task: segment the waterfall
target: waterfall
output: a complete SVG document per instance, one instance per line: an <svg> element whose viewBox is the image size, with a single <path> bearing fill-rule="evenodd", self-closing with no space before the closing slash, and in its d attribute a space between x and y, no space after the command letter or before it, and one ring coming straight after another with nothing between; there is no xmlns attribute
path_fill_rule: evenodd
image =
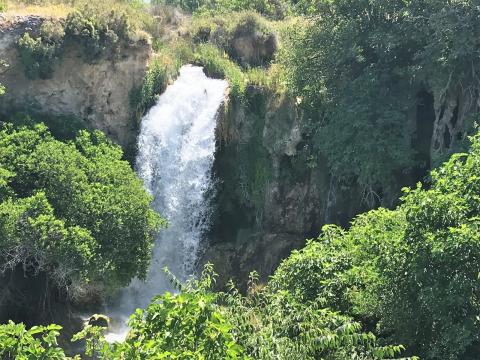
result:
<svg viewBox="0 0 480 360"><path fill-rule="evenodd" d="M210 211L206 197L212 188L211 171L214 158L216 115L224 99L227 81L208 78L200 67L188 65L181 68L178 79L161 95L157 103L142 120L140 133L138 139L138 155L136 161L136 169L146 188L154 196L153 206L168 222L168 229L161 230L155 242L150 270L145 282L135 279L130 286L123 290L117 304L107 311L113 318L118 317L123 323L135 309L147 307L152 297L172 289L170 284L163 271L165 266L182 281L193 274L197 254L202 233L208 229ZM123 336L112 334L110 340L118 340ZM120 332L127 332L124 327Z"/></svg>

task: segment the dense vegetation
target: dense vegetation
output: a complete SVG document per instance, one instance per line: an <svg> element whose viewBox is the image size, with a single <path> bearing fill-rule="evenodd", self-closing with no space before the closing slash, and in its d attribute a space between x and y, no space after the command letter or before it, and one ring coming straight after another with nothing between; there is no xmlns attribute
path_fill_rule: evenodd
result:
<svg viewBox="0 0 480 360"><path fill-rule="evenodd" d="M253 276L246 296L240 295L234 287L227 293L216 293L209 290L214 278L208 266L199 281L193 281L182 287L178 295L165 294L156 298L146 310L138 310L130 320L131 334L125 343L109 345L104 342L100 329L88 327L75 338L88 338L89 351L99 353L103 359L155 357L160 355L181 358L250 358L341 359L358 357L365 359L390 358L403 347L381 347L378 343L403 342L410 353L418 354L427 359L475 359L479 350L478 307L480 242L478 224L479 202L480 136L475 136L470 154L458 154L432 174L432 187L426 190L419 185L416 189L406 190L400 206L395 210L378 209L358 217L347 231L335 226L326 226L318 240L310 242L305 249L293 253L278 269L266 287L257 284ZM22 328L10 324L1 327L5 345L0 351L12 357L12 351L28 351L18 346L20 331L26 338L25 347L35 340ZM370 332L363 332L361 323L352 322L352 318L363 322L363 326L378 334L379 340ZM47 337L45 351L56 344ZM37 332L49 331L38 327Z"/></svg>
<svg viewBox="0 0 480 360"><path fill-rule="evenodd" d="M162 222L150 207L150 198L127 162L122 159L122 152L99 132L89 133L85 131L80 132L75 140L65 143L54 139L43 125L38 125L33 128L14 129L10 125L0 131L0 270L16 281L21 281L21 273L37 282L43 281L43 309L48 301L52 291L59 290L73 300L88 296L100 296L127 284L135 276L144 277L149 265L153 236ZM35 304L35 295L32 300L28 291L24 294L13 291L7 281L0 306L2 310L26 304ZM41 307L28 310L40 313L44 311Z"/></svg>
<svg viewBox="0 0 480 360"><path fill-rule="evenodd" d="M200 279L183 285L179 294L173 295L169 293L156 297L145 310L138 310L129 320L131 330L125 342L111 345L106 343L103 337L103 329L87 325L84 330L74 336L74 340L87 339L86 354L101 359L219 359L321 359L343 359L347 358L372 359L392 359L404 349L400 346L380 346L372 333L362 332L359 324L346 317L322 307L321 301L299 302L288 292L281 291L275 292L259 287L253 275L248 296L241 296L233 286L228 293L215 293L210 290L215 275L208 265ZM0 343L5 344L0 350L0 355L10 358L20 355L30 355L32 359L39 359L48 353L64 358L64 352L56 346L55 338L58 334L58 327L38 327L28 331L22 326L11 324L0 326ZM42 340L34 338L31 334L45 334Z"/></svg>
<svg viewBox="0 0 480 360"><path fill-rule="evenodd" d="M354 179L369 192L380 195L392 192L391 186L400 172L404 174L415 167L424 166L422 160L437 165L453 152L465 149L467 135L476 116L476 107L472 104L478 84L476 74L480 64L475 60L479 47L478 36L480 29L478 20L480 15L476 1L361 1L339 0L324 3L312 17L294 22L285 33L285 45L279 57L284 66L289 85L294 94L303 96L303 105L316 121L311 130L315 149L327 156L333 175L349 183ZM416 121L412 121L412 112L428 100L425 92L434 98L430 118L424 115ZM417 138L422 126L432 126L433 137L423 150L413 144L426 140Z"/></svg>
<svg viewBox="0 0 480 360"><path fill-rule="evenodd" d="M87 62L93 62L102 56L112 60L118 58L121 46L128 46L133 40L133 31L126 15L117 13L113 10L108 16L99 16L93 8L86 7L81 11L75 11L69 14L66 20L47 20L42 24L38 37L33 37L27 32L18 40L17 44L26 74L30 78L34 79L38 78L45 79L52 76L56 63L61 56L65 48L69 46L75 46Z"/></svg>
<svg viewBox="0 0 480 360"><path fill-rule="evenodd" d="M419 185L416 189L406 190L400 206L395 211L380 209L357 217L348 231L335 226L327 226L318 240L310 242L305 249L296 252L280 266L269 285L276 289L292 292L301 302L323 297L328 306L340 310L366 322L384 336L400 341L415 353L426 359L477 359L480 344L478 322L478 308L480 242L478 225L479 205L478 175L480 156L480 136L475 136L470 154L456 154L444 165L432 173L432 184L428 190Z"/></svg>
<svg viewBox="0 0 480 360"><path fill-rule="evenodd" d="M209 14L230 13L238 11L246 11L244 10L254 11L267 16L276 17L284 17L289 8L289 4L285 1L281 0L154 0L153 4L162 4L176 6L186 11L208 15Z"/></svg>
<svg viewBox="0 0 480 360"><path fill-rule="evenodd" d="M178 294L167 293L154 298L150 306L131 315L129 336L122 344L106 344L103 330L88 324L73 340L86 340L87 355L103 359L169 358L174 359L382 359L416 355L428 360L475 360L480 352L479 294L480 254L480 134L468 140L478 116L479 90L480 8L477 0L385 0L217 1L161 0L153 2L156 18L146 13L147 6L134 1L107 2L125 10L114 14L78 6L63 20L45 21L38 35L25 34L16 44L28 77L49 78L66 47L76 45L87 63L104 56L114 61L121 47L133 42L133 28L151 32L155 53L141 88L131 90L130 107L141 116L176 75L181 65L190 62L203 65L208 75L228 78L232 101L253 102L247 95L248 87L258 87L269 93L283 93L296 98L296 106L306 120L301 131L305 142L300 157L310 169L326 159L334 182L360 191L367 206L399 204L395 209L378 208L355 218L347 230L335 225L324 226L320 236L286 259L266 284L260 284L253 273L246 293L240 293L232 283L224 292L213 291L215 275L208 265L200 278L180 285ZM41 279L44 290L36 304L48 302L51 286L73 300L97 290L103 294L124 285L136 276L142 278L147 271L153 234L162 222L149 208L150 199L117 148L101 134L82 131L71 141L57 141L44 126L23 128L5 127L0 134L0 270L15 279ZM60 328L54 325L27 330L24 325L0 325L0 354L3 358L60 359L67 357L56 341ZM261 202L271 169L256 148L254 136L245 155L251 202ZM168 23L164 5L175 6L194 14L184 25L168 33L155 26L155 21ZM433 171L424 185L404 190L401 200L396 199L402 178L438 165L447 162ZM243 53L238 40L249 40L259 52ZM26 304L13 294L5 300L9 307ZM470 147L470 152L449 156ZM422 131L431 135L421 138Z"/></svg>

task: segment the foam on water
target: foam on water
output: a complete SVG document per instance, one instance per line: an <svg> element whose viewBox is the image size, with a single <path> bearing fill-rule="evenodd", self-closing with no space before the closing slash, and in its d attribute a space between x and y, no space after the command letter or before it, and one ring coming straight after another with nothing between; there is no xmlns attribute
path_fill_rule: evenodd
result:
<svg viewBox="0 0 480 360"><path fill-rule="evenodd" d="M162 269L166 266L179 280L185 280L193 273L202 234L209 228L210 208L206 196L212 189L211 171L214 157L216 116L223 101L228 83L223 80L210 79L203 72L202 68L188 65L181 68L179 77L160 97L157 103L142 120L140 134L138 140L138 155L136 161L137 174L143 179L146 188L154 197L153 207L169 222L168 228L161 231L155 242L150 270L146 282L135 279L130 286L123 290L116 304L106 311L113 319L111 334L107 334L107 341L123 341L128 330L124 324L129 315L137 308L145 308L153 296L172 290L171 286Z"/></svg>

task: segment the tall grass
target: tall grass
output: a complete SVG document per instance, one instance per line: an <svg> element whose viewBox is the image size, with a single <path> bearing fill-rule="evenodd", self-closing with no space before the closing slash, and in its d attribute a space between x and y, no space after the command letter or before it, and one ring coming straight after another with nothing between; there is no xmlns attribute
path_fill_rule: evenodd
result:
<svg viewBox="0 0 480 360"><path fill-rule="evenodd" d="M35 15L53 17L65 17L71 12L76 9L81 10L87 7L92 9L100 16L104 15L107 16L113 10L126 13L128 16L131 24L138 29L146 29L151 26L154 20L148 11L148 4L140 0L3 0L6 4L6 10L7 14L16 15Z"/></svg>
<svg viewBox="0 0 480 360"><path fill-rule="evenodd" d="M242 98L245 92L248 81L248 79L239 66L231 60L226 53L211 44L201 44L196 47L194 55L194 63L204 66L206 73L215 77L223 77L227 79L230 85L230 91L232 96Z"/></svg>

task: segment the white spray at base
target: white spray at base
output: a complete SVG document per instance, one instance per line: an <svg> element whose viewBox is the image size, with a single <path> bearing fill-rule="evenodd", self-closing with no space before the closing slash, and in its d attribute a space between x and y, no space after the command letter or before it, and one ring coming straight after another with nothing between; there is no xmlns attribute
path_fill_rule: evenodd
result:
<svg viewBox="0 0 480 360"><path fill-rule="evenodd" d="M146 188L154 197L153 207L168 221L168 229L161 230L155 242L150 270L146 282L135 279L122 293L117 304L107 312L120 326L107 335L107 341L123 341L128 330L124 324L130 314L137 308L145 308L154 296L173 289L162 269L166 267L180 280L185 280L193 273L202 233L209 227L210 210L206 195L212 188L211 171L214 158L216 115L223 101L228 84L223 80L209 79L203 72L202 68L188 65L181 68L179 77L161 96L156 104L143 119L138 140L137 173L143 180Z"/></svg>

